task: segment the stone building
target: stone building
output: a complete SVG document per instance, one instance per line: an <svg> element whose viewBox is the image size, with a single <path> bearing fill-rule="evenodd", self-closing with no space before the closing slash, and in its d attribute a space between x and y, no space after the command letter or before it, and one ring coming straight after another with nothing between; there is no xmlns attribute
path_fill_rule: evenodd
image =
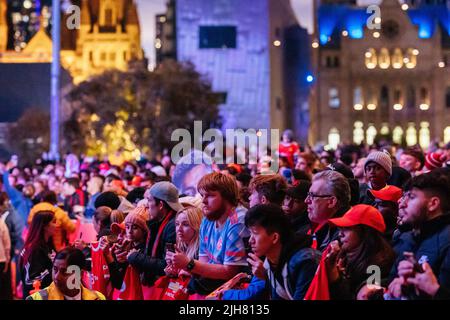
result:
<svg viewBox="0 0 450 320"><path fill-rule="evenodd" d="M450 9L444 0L410 0L402 4L397 0L383 0L379 6L381 15L376 17L373 12L366 13L367 7L357 7L354 1L315 1L316 32L312 42L314 71L316 78L310 99L310 117L311 121L309 139L311 144L321 142L335 148L339 142L372 143L378 138L385 138L408 145L414 145L418 143L425 148L434 140L450 142L450 24Z"/></svg>

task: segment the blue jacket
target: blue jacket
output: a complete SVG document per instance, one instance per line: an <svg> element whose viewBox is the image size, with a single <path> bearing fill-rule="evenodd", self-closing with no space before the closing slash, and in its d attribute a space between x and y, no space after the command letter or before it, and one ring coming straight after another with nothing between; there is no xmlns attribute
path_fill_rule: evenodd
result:
<svg viewBox="0 0 450 320"><path fill-rule="evenodd" d="M13 206L17 211L24 224L28 224L27 223L28 216L30 211L33 206L32 200L26 197L17 189L10 185L9 180L9 172L5 171L3 175L3 182L5 190L8 195Z"/></svg>
<svg viewBox="0 0 450 320"><path fill-rule="evenodd" d="M255 276L253 276L249 285L246 289L238 290L240 289L232 289L224 291L222 298L222 300L263 300L267 299L268 291L266 285L266 281L259 278Z"/></svg>
<svg viewBox="0 0 450 320"><path fill-rule="evenodd" d="M267 259L264 264L268 274L268 282L271 288L271 300L303 300L304 297L308 289L315 274L321 258L321 252L308 247L309 248L303 248L295 252L284 266L281 274L274 274Z"/></svg>
<svg viewBox="0 0 450 320"><path fill-rule="evenodd" d="M99 192L95 194L90 198L88 203L84 214L86 218L92 218L96 210L95 206L95 202L98 197L101 193Z"/></svg>
<svg viewBox="0 0 450 320"><path fill-rule="evenodd" d="M394 239L393 247L397 255L397 259L391 272L391 279L397 276L397 271L398 263L404 259L403 252L408 251L414 253L416 259L420 263L428 261L441 286L448 288L450 287L450 214L446 214L429 221L425 222L419 229L401 233L399 236Z"/></svg>

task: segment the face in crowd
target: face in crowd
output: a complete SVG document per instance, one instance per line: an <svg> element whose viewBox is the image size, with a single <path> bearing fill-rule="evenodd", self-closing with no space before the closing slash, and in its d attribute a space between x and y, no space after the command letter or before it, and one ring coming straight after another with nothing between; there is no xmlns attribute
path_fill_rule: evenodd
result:
<svg viewBox="0 0 450 320"><path fill-rule="evenodd" d="M373 188L381 188L385 186L389 178L389 175L387 171L382 167L378 164L372 161L370 161L365 167L365 172L368 182L370 182Z"/></svg>
<svg viewBox="0 0 450 320"><path fill-rule="evenodd" d="M358 234L355 229L356 228L350 227L346 227L348 228L339 228L339 242L341 246L341 250L344 252L351 252L355 250L359 245L361 241L361 240Z"/></svg>
<svg viewBox="0 0 450 320"><path fill-rule="evenodd" d="M307 197L305 200L307 207L308 216L311 221L316 224L320 224L325 223L328 219L332 217L337 210L337 200L335 196L329 193L326 193L327 187L327 182L323 179L319 179L313 181L311 186Z"/></svg>
<svg viewBox="0 0 450 320"><path fill-rule="evenodd" d="M187 214L186 212L181 212L177 217L175 221L176 235L178 240L185 243L190 243L196 234L196 231L190 226Z"/></svg>
<svg viewBox="0 0 450 320"><path fill-rule="evenodd" d="M132 242L141 242L145 240L145 232L138 225L133 223L128 222L125 224L125 228L126 238Z"/></svg>
<svg viewBox="0 0 450 320"><path fill-rule="evenodd" d="M402 198L400 198L399 202L398 225L406 225L414 227L418 226L429 219L428 212L436 209L436 206L440 206L436 201L436 197L429 196L423 191L416 188L412 188L412 190L405 192Z"/></svg>
<svg viewBox="0 0 450 320"><path fill-rule="evenodd" d="M421 164L419 160L413 156L408 154L402 154L400 157L399 163L400 167L401 167L410 172L414 172L418 170L421 166Z"/></svg>
<svg viewBox="0 0 450 320"><path fill-rule="evenodd" d="M154 197L150 194L150 189L147 189L145 193L144 192L144 197L147 201L147 207L149 211L149 216L150 220L161 220L164 216L163 206L163 202L161 200L158 204Z"/></svg>
<svg viewBox="0 0 450 320"><path fill-rule="evenodd" d="M227 204L226 200L223 197L219 191L207 190L201 190L200 193L203 199L203 212L206 218L211 221L217 221L225 212L227 208L226 204Z"/></svg>
<svg viewBox="0 0 450 320"><path fill-rule="evenodd" d="M283 211L289 216L294 216L298 214L303 213L307 206L304 200L297 199L292 197L288 195L286 195L282 206Z"/></svg>
<svg viewBox="0 0 450 320"><path fill-rule="evenodd" d="M253 253L259 257L266 256L268 252L272 249L274 245L278 243L280 239L278 232L268 233L266 229L258 225L253 226L249 227L250 235L249 244Z"/></svg>

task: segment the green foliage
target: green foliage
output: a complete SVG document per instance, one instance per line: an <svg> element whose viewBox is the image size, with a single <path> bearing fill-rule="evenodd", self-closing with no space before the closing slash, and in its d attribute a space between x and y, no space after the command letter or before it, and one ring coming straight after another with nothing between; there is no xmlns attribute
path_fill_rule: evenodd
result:
<svg viewBox="0 0 450 320"><path fill-rule="evenodd" d="M170 149L174 145L170 140L172 131L178 128L192 129L194 120L202 120L204 129L219 125L218 118L218 96L212 92L210 83L197 72L192 64L181 64L174 61L167 61L162 64L153 72L148 71L140 62L133 62L127 72L111 70L82 83L72 89L65 98L70 103L72 112L68 120L64 124L65 149L90 155L104 156L109 155L119 149L126 153L128 158L137 156L135 149L139 149L149 156L159 154L165 149Z"/></svg>
<svg viewBox="0 0 450 320"><path fill-rule="evenodd" d="M50 140L50 133L49 129L50 125L50 114L36 108L33 108L26 110L19 120L10 127L7 134L7 138L8 148L11 153L20 155L21 163L34 163L35 159L41 156L44 152L48 152Z"/></svg>

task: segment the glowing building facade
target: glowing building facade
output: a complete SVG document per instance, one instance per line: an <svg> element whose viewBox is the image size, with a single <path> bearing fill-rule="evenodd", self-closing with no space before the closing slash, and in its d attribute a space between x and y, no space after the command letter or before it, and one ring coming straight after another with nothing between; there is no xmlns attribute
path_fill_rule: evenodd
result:
<svg viewBox="0 0 450 320"><path fill-rule="evenodd" d="M340 142L371 143L377 138L383 137L399 143L410 145L418 143L423 147L427 147L432 140L450 141L450 11L445 1L437 0L411 0L402 4L397 0L384 0L380 5L380 17L367 12L367 7L357 7L353 1L329 1L316 1L315 16L317 31L312 41L314 70L316 77L314 89L310 98L310 143L322 142L333 147Z"/></svg>

